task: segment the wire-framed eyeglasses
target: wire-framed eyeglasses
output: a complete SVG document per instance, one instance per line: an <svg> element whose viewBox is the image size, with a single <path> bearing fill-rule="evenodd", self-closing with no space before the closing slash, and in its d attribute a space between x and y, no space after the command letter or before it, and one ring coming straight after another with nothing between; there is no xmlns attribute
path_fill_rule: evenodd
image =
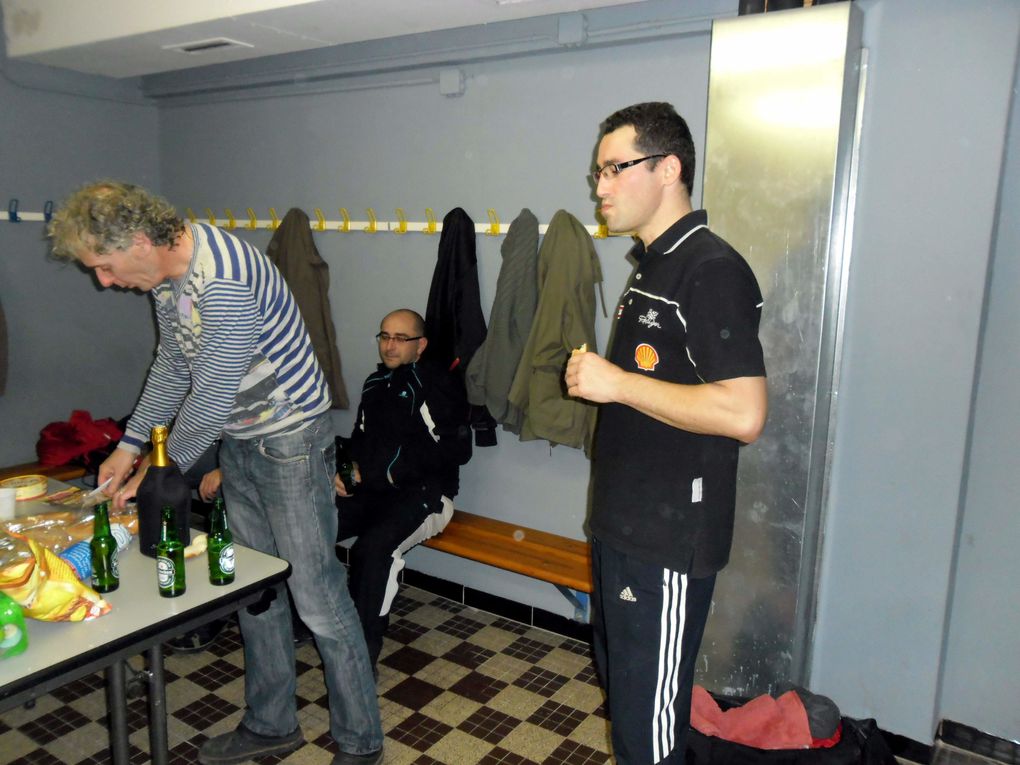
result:
<svg viewBox="0 0 1020 765"><path fill-rule="evenodd" d="M422 339L422 336L408 336L401 334L391 335L385 332L380 332L375 335L375 339L381 344L385 344L392 341L402 344Z"/></svg>
<svg viewBox="0 0 1020 765"><path fill-rule="evenodd" d="M610 163L591 172L591 176L597 185L603 176L610 180L614 179L623 170L651 159L656 159L668 156L667 154L654 154L623 162L617 163Z"/></svg>

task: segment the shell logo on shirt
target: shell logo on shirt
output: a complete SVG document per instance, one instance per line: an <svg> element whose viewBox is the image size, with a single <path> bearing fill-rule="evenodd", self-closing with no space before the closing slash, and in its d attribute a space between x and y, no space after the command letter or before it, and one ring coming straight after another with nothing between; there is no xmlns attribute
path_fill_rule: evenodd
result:
<svg viewBox="0 0 1020 765"><path fill-rule="evenodd" d="M654 347L646 343L641 343L635 348L634 357L636 363L639 369L646 371L653 371L660 361L660 357Z"/></svg>

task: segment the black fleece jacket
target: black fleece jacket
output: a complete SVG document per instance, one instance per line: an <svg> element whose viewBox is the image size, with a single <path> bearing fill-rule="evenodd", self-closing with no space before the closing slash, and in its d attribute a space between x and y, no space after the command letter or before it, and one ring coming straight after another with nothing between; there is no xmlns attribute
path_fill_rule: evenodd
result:
<svg viewBox="0 0 1020 765"><path fill-rule="evenodd" d="M358 465L362 484L370 491L400 490L420 483L452 499L459 490L459 467L470 459L472 447L468 418L469 408L462 387L452 374L433 364L416 362L391 370L382 364L365 381L355 424L350 441L350 456Z"/></svg>

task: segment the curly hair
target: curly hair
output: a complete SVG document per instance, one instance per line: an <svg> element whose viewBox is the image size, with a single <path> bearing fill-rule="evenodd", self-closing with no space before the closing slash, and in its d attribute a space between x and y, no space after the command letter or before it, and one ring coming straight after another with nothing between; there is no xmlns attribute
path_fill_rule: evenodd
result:
<svg viewBox="0 0 1020 765"><path fill-rule="evenodd" d="M184 230L184 222L172 205L164 199L138 186L121 182L106 180L86 185L73 192L53 216L48 226L47 234L51 240L53 255L70 260L78 258L86 251L101 255L130 247L134 233L143 232L155 246L171 246Z"/></svg>
<svg viewBox="0 0 1020 765"><path fill-rule="evenodd" d="M623 126L633 126L636 132L635 147L646 155L660 154L677 156L681 163L681 179L690 196L692 192L696 160L694 143L687 123L675 110L671 104L663 102L644 102L620 109L608 117L600 126L599 140ZM659 161L654 159L652 167Z"/></svg>

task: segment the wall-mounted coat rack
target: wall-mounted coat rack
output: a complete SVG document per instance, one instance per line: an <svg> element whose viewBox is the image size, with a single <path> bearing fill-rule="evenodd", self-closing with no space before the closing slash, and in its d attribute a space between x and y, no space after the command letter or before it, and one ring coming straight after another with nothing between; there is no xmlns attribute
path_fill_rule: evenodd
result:
<svg viewBox="0 0 1020 765"><path fill-rule="evenodd" d="M374 208L366 208L366 220L352 220L347 208L339 208L340 219L327 220L321 208L314 208L314 218L310 220L310 226L314 231L348 233L363 232L369 234L388 232L400 235L415 233L430 235L442 232L442 223L437 220L432 208L425 208L426 221L408 221L403 208L395 208L396 221L379 221ZM280 226L280 219L274 207L269 207L269 218L259 218L252 207L247 207L245 216L238 220L230 208L224 208L225 215L220 219L210 208L205 208L204 220L228 230L241 229L255 230L262 229L274 230ZM18 198L9 200L7 222L49 221L53 211L53 201L47 201L42 212L19 212ZM494 208L487 208L488 223L478 223L475 227L476 233L491 236L505 235L509 229L509 224L502 224ZM604 239L610 236L627 235L609 232L605 224L585 225L586 230L596 239ZM190 207L185 209L186 217L193 222L198 222L199 218ZM544 235L548 228L548 224L540 224L539 233Z"/></svg>

